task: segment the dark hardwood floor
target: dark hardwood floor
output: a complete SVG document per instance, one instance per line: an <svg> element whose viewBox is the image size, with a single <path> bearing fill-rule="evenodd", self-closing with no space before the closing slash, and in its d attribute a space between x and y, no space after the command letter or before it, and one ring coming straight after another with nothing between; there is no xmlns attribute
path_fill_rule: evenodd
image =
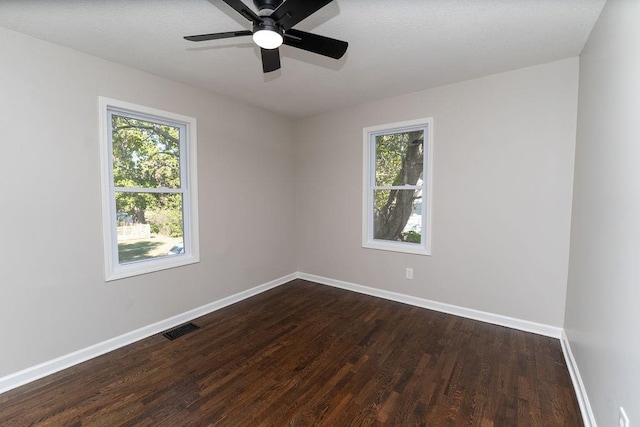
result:
<svg viewBox="0 0 640 427"><path fill-rule="evenodd" d="M46 425L51 426L185 426L223 425L228 426L392 425L411 426L583 426L579 409L558 340L303 281L297 280L193 321L202 328L171 341L160 334L0 395L0 426Z"/></svg>

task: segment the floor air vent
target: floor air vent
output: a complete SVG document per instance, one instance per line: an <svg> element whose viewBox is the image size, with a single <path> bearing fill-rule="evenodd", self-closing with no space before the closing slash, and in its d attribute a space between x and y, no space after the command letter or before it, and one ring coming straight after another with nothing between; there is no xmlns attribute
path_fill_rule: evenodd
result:
<svg viewBox="0 0 640 427"><path fill-rule="evenodd" d="M184 324L180 326L176 327L165 332L162 335L170 340L173 340L179 337L196 330L200 327L196 325L190 322L191 323Z"/></svg>

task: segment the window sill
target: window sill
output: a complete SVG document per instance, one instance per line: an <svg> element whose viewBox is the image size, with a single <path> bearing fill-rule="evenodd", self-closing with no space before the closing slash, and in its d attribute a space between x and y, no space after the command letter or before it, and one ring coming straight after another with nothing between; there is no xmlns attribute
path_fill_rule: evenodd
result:
<svg viewBox="0 0 640 427"><path fill-rule="evenodd" d="M432 255L430 249L420 245L408 243L394 242L372 241L362 243L362 248L397 252L418 255L428 256Z"/></svg>
<svg viewBox="0 0 640 427"><path fill-rule="evenodd" d="M160 271L173 268L194 264L199 262L199 257L192 255L184 254L182 255L175 255L161 259L150 260L134 262L116 267L113 271L107 272L105 280L108 282L121 279Z"/></svg>

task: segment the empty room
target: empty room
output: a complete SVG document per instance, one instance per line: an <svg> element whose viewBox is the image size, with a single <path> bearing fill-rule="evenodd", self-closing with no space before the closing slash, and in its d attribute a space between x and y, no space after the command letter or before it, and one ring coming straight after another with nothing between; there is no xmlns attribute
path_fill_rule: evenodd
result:
<svg viewBox="0 0 640 427"><path fill-rule="evenodd" d="M4 326L0 357L0 426L206 426L413 425L436 426L634 426L640 423L640 107L640 0L397 0L209 0L159 1L1 0L0 5L0 114L3 132L1 169L0 322Z"/></svg>

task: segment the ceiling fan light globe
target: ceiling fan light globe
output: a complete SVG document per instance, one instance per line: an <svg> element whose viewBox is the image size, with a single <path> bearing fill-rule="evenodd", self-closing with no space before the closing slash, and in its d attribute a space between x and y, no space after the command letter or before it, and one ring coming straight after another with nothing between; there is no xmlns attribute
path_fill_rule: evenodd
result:
<svg viewBox="0 0 640 427"><path fill-rule="evenodd" d="M256 44L262 48L267 49L275 49L282 45L283 41L283 36L280 34L278 32L266 29L261 29L253 32L253 39Z"/></svg>

